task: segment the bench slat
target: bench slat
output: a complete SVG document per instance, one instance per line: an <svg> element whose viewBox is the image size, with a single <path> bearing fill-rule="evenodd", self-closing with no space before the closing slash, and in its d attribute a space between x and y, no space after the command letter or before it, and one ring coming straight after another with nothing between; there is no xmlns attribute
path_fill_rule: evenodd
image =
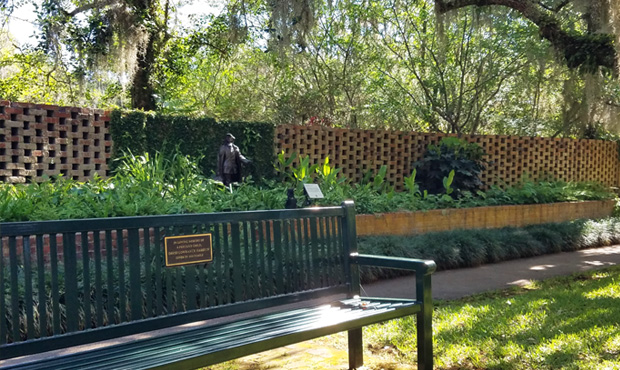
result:
<svg viewBox="0 0 620 370"><path fill-rule="evenodd" d="M220 318L266 308L280 310L280 305L320 298L323 302L334 294L358 295L360 290L358 265L369 264L383 267L413 269L416 273L416 301L375 300L363 310L351 310L345 305L336 309L348 317L333 324L308 311L308 315L290 316L276 325L274 316L264 316L259 324L244 320L239 327L228 323L220 334L203 330L167 336L164 342L125 343L119 348L121 369L127 362L132 370L152 359L155 367L186 368L224 361L231 358L345 330L349 331L349 366L354 369L363 365L361 327L368 324L417 312L419 365L423 370L432 370L432 308L430 278L434 265L422 261L357 255L354 204L346 200L341 207L183 215L0 224L0 360L87 344L215 318ZM209 262L191 260L190 249L167 250L167 237L197 235L211 234L213 259ZM104 362L110 360L111 349L80 358L83 366L90 368L98 353ZM69 358L68 369L79 367L69 355L55 364L61 368ZM178 255L188 263L169 263L168 258ZM49 314L36 315L33 307L44 313L49 309Z"/></svg>
<svg viewBox="0 0 620 370"><path fill-rule="evenodd" d="M87 364L90 370L166 368L169 364L172 368L190 369L221 362L223 357L230 359L256 352L259 346L261 351L294 343L415 313L420 311L420 306L416 301L378 300L354 299L342 301L333 305L299 309L275 313L212 326L185 330L180 332L94 350L28 364L21 364L18 369L29 370L47 369L68 370L83 368ZM13 369L18 367L6 367L5 370Z"/></svg>

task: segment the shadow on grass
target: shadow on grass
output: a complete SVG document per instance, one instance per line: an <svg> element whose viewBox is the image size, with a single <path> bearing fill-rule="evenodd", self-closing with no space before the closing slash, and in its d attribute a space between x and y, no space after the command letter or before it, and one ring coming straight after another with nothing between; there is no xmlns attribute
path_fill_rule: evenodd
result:
<svg viewBox="0 0 620 370"><path fill-rule="evenodd" d="M620 350L620 287L617 282L620 278L620 267L613 267L602 271L551 280L522 288L516 288L492 294L485 294L447 303L440 302L436 308L434 318L435 363L437 369L531 369L588 368L597 369L602 361L611 361L614 366L620 367L620 360L616 357ZM371 328L372 336L393 344L413 363L416 359L415 348L415 319L407 318L395 323Z"/></svg>

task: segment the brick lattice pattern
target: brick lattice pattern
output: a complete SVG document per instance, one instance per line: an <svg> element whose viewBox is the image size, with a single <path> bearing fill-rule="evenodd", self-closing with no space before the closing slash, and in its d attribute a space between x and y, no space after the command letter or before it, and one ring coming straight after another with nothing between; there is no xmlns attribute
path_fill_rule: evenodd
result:
<svg viewBox="0 0 620 370"><path fill-rule="evenodd" d="M18 183L41 182L50 176L59 175L81 181L91 179L96 173L103 178L109 175L107 161L111 156L112 143L109 131L110 119L105 110L0 101L0 182Z"/></svg>
<svg viewBox="0 0 620 370"><path fill-rule="evenodd" d="M481 180L487 185L513 185L522 180L524 172L532 179L551 178L569 181L596 181L611 186L617 186L619 182L619 162L616 142L596 140L486 135L465 135L461 138L480 144L487 153L488 166L481 176ZM446 134L372 130L340 129L317 126L297 126L287 125L278 127L276 131L276 149L278 153L283 151L289 156L294 152L300 155L309 155L312 163L318 163L328 156L332 166L341 169L341 173L348 178L356 181L361 179L366 171L371 170L375 173L384 165L388 166L387 180L399 190L403 187L404 176L409 176L412 171L412 163L420 159L430 143L436 144Z"/></svg>
<svg viewBox="0 0 620 370"><path fill-rule="evenodd" d="M0 101L0 182L18 183L41 182L50 176L59 175L81 181L91 179L95 173L103 177L110 175L107 163L112 151L109 111L94 109ZM519 182L525 174L534 179L548 177L570 181L598 181L610 186L619 186L620 168L616 143L607 141L530 137L464 135L463 138L481 145L489 155L487 169L482 175L482 181L487 185L511 185ZM276 127L275 147L278 153L283 150L290 156L293 152L309 156L314 163L322 162L328 155L332 166L341 169L341 173L348 178L357 181L369 170L377 172L382 165L388 166L387 180L400 191L405 177L411 173L412 163L420 159L429 144L438 142L445 134L389 131L381 130L338 129L319 126L297 126L288 125Z"/></svg>

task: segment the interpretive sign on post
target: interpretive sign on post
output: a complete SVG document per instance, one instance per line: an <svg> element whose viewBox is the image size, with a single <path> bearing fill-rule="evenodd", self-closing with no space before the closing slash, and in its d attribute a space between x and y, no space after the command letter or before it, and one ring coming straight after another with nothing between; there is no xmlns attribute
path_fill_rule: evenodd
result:
<svg viewBox="0 0 620 370"><path fill-rule="evenodd" d="M212 240L212 234L197 234L195 235L173 236L164 238L165 254L165 262L167 267L204 263L213 261Z"/></svg>
<svg viewBox="0 0 620 370"><path fill-rule="evenodd" d="M322 199L325 197L324 196L318 184L305 184L303 185L306 196L310 199Z"/></svg>

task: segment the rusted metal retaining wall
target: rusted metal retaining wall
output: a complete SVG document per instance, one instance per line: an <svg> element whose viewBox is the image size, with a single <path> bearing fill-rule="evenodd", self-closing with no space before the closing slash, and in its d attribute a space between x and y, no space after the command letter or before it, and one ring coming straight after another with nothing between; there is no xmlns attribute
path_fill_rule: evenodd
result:
<svg viewBox="0 0 620 370"><path fill-rule="evenodd" d="M600 201L572 202L544 204L479 207L459 209L446 209L412 212L402 212L368 215L357 215L356 219L358 236L403 235L413 235L425 233L458 229L500 228L510 226L516 227L536 224L561 222L578 219L593 219L611 216L615 204L613 200Z"/></svg>

